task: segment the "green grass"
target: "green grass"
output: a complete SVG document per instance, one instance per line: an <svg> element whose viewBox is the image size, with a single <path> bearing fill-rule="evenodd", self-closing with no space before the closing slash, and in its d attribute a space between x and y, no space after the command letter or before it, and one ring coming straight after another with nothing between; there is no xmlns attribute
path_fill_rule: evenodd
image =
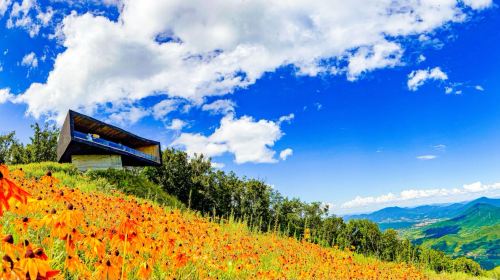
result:
<svg viewBox="0 0 500 280"><path fill-rule="evenodd" d="M109 192L113 190L117 190L144 199L150 200L165 206L180 209L185 209L185 205L176 198L162 190L161 187L147 180L147 178L138 171L130 170L109 170L89 171L85 173L81 173L71 164L61 164L53 162L44 162L42 163L35 163L20 165L15 165L10 167L11 170L22 169L28 178L33 178L37 179L45 175L50 171L62 184L72 188L77 188L83 191L88 192L99 190L100 191Z"/></svg>

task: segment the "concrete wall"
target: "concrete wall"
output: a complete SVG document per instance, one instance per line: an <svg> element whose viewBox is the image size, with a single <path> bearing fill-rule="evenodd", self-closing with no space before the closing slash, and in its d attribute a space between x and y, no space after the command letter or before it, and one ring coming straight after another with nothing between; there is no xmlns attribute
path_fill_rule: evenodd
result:
<svg viewBox="0 0 500 280"><path fill-rule="evenodd" d="M78 170L82 171L86 171L90 169L94 170L114 168L113 169L123 169L121 157L120 155L72 155L72 163L76 166Z"/></svg>

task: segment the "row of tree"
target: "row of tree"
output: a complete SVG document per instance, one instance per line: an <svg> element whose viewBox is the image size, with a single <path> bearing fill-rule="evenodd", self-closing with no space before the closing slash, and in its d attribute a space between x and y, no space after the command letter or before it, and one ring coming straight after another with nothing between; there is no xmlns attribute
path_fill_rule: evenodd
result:
<svg viewBox="0 0 500 280"><path fill-rule="evenodd" d="M59 131L55 126L51 126L48 124L41 126L37 123L31 126L33 130L33 135L30 139L30 143L25 145L16 138L15 132L11 132L0 136L0 163L19 164L34 162L55 161L56 157L57 142Z"/></svg>
<svg viewBox="0 0 500 280"><path fill-rule="evenodd" d="M144 174L153 182L159 185L167 192L175 196L191 208L206 214L226 219L235 219L247 223L250 228L262 231L273 231L300 239L304 239L325 246L344 248L348 248L358 253L379 258L386 261L405 262L422 266L439 272L444 271L450 272L460 271L476 275L481 274L481 269L478 263L470 259L464 258L453 258L446 256L443 252L411 244L409 240L401 238L395 230L381 231L376 223L366 220L350 220L346 222L342 218L330 214L328 206L319 202L307 203L296 198L290 199L284 196L260 180L240 178L233 172L226 173L212 168L210 160L201 155L191 158L184 152L172 149L168 149L163 152L163 165L159 167L149 167L144 170Z"/></svg>
<svg viewBox="0 0 500 280"><path fill-rule="evenodd" d="M340 217L331 215L327 205L317 202L307 203L295 198L287 198L259 179L240 178L233 172L228 173L212 168L211 160L201 156L190 157L184 152L172 149L168 149L163 152L163 166L146 168L141 172L152 182L160 186L167 193L175 196L188 207L214 217L237 220L247 223L250 228L261 231L270 231L330 247L348 248L358 253L379 258L386 261L405 262L418 265L437 271L460 271L475 275L482 273L479 264L470 259L464 258L453 259L447 256L443 252L414 245L409 240L401 238L395 230L380 231L378 225L368 220L350 220L346 222ZM14 132L0 136L0 162L15 164L56 160L57 139L59 132L55 127L47 125L43 126L36 124L33 127L33 135L26 146L17 140Z"/></svg>

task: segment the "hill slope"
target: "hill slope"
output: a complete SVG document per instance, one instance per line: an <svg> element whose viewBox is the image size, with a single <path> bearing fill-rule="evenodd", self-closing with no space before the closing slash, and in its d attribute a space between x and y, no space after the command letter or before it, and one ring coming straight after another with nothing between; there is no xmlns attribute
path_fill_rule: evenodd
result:
<svg viewBox="0 0 500 280"><path fill-rule="evenodd" d="M55 171L62 166L54 166L52 174L41 176L46 170L40 170L44 165L23 166L24 171L15 170L8 176L32 194L27 204L16 203L2 216L2 231L6 236L0 249L2 254L7 254L12 270L7 269L2 273L21 273L22 277L32 275L31 279L49 275L49 269L58 270L60 279L163 279L167 278L188 279L424 279L424 275L415 268L404 264L386 263L354 254L350 252L324 248L307 242L302 242L272 234L263 234L251 231L242 224L232 221L219 220L215 223L192 212L164 208L149 201L126 195L81 175L65 171Z"/></svg>
<svg viewBox="0 0 500 280"><path fill-rule="evenodd" d="M486 204L491 202L485 198L466 205L466 209L456 217L419 228L413 229L406 232L406 235L419 244L443 251L453 256L465 256L475 259L484 269L492 269L500 264L500 208L492 204Z"/></svg>

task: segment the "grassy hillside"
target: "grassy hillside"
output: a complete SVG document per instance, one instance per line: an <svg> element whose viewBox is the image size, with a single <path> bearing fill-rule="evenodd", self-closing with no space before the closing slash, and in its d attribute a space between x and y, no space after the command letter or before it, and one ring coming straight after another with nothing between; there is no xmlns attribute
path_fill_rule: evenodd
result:
<svg viewBox="0 0 500 280"><path fill-rule="evenodd" d="M424 279L425 275L417 269L406 264L388 263L354 254L348 251L323 248L308 242L282 237L274 233L261 234L231 220L210 220L188 210L181 210L164 206L173 201L168 199L161 205L148 199L158 197L153 188L150 194L140 192L146 199L138 198L116 190L124 186L114 185L101 178L77 174L69 165L45 164L12 167L8 177L31 194L26 204L9 200L10 209L4 212L0 229L5 236L0 249L4 256L4 269L0 278L18 277L72 279L173 279L341 279ZM44 175L48 169L52 170L52 174Z"/></svg>
<svg viewBox="0 0 500 280"><path fill-rule="evenodd" d="M420 228L411 230L406 233L415 243L434 248L445 252L450 255L457 256L466 256L472 258L481 264L484 269L492 269L500 264L500 208L491 204L487 204L482 201L471 205L456 217Z"/></svg>

